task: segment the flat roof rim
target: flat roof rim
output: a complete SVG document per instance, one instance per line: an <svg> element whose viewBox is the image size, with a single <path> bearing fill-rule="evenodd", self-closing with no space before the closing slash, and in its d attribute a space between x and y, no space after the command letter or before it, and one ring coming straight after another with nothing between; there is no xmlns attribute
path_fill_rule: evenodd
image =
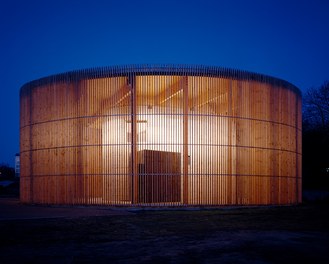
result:
<svg viewBox="0 0 329 264"><path fill-rule="evenodd" d="M169 75L192 76L225 77L240 80L254 80L260 82L273 84L278 86L282 86L293 91L301 96L301 91L296 86L285 80L267 75L243 70L236 69L217 66L193 65L171 64L140 64L134 65L110 66L82 69L75 70L51 75L30 81L22 86L20 92L22 92L27 89L45 85L58 82L70 82L79 81L85 79L93 79L110 77L114 77L134 75Z"/></svg>

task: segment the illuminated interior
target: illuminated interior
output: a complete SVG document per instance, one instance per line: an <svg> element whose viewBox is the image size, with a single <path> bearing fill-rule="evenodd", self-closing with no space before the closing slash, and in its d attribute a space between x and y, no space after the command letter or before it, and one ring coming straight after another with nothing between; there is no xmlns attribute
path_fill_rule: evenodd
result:
<svg viewBox="0 0 329 264"><path fill-rule="evenodd" d="M21 91L21 201L29 203L64 204L138 205L163 206L216 205L294 204L301 202L301 97L298 89L285 81L266 76L216 68L179 68L169 69L143 66L138 68L104 69L64 74L35 81L24 86Z"/></svg>

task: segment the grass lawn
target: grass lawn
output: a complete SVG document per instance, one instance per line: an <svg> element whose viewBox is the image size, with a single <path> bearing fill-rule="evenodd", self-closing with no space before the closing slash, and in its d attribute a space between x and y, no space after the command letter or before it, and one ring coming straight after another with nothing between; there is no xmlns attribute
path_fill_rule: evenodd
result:
<svg viewBox="0 0 329 264"><path fill-rule="evenodd" d="M43 219L15 220L0 220L1 239L0 244L0 263L292 263L329 263L329 206L326 202L321 204L311 203L297 206L233 208L190 210L138 210L126 209L132 213L125 215L97 216Z"/></svg>

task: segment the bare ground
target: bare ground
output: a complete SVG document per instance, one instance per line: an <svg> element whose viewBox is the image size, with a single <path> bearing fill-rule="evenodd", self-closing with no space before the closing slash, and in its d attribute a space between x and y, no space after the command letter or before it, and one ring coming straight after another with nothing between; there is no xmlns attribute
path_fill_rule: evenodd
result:
<svg viewBox="0 0 329 264"><path fill-rule="evenodd" d="M63 208L35 206L28 207L15 203L11 205L25 214L16 213L13 218L3 217L3 212L10 214L10 207L3 206L2 217L0 221L1 240L0 245L0 263L329 263L329 203L312 203L296 206L271 207L225 208L209 209L201 208L185 210L151 210L104 208ZM28 214L29 209L39 211L39 217L21 217ZM43 210L48 213L41 217Z"/></svg>

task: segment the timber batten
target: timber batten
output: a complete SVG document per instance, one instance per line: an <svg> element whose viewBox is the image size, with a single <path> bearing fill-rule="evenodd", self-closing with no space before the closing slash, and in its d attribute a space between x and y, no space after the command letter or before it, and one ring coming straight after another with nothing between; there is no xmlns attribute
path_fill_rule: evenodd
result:
<svg viewBox="0 0 329 264"><path fill-rule="evenodd" d="M292 204L301 202L301 93L295 86L283 80L259 74L216 67L169 65L136 65L132 66L98 68L69 72L44 78L28 83L20 89L21 202L48 204L76 204L154 206Z"/></svg>

